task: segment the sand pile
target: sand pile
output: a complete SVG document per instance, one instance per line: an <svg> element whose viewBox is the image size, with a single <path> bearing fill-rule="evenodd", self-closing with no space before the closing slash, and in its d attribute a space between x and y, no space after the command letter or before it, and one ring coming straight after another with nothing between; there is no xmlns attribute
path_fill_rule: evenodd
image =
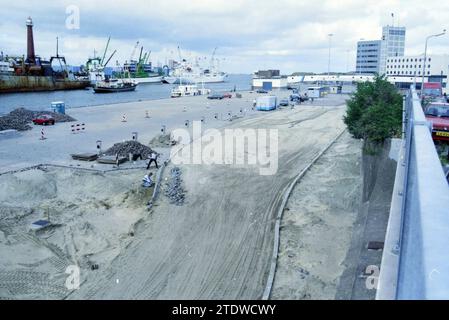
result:
<svg viewBox="0 0 449 320"><path fill-rule="evenodd" d="M7 174L0 177L0 256L8 259L0 259L0 298L16 298L20 299L41 298L62 299L70 292L64 286L66 277L65 270L69 265L77 264L81 269L81 274L86 275L98 271L91 269L92 265L98 265L100 270L106 268L133 239L129 234L134 231L135 226L146 213L145 204L151 196L151 192L140 187L141 172L135 171L110 173L106 174L81 172L76 170L50 169L46 171L36 169L13 174ZM47 219L48 215L53 226L37 232L30 231L31 223L41 219Z"/></svg>
<svg viewBox="0 0 449 320"><path fill-rule="evenodd" d="M125 156L127 157L130 153L133 154L141 154L144 159L149 157L148 156L154 151L149 147L144 145L136 141L130 140L131 141L126 141L121 143L117 143L107 150L105 152L106 155L114 155L118 154L120 156Z"/></svg>
<svg viewBox="0 0 449 320"><path fill-rule="evenodd" d="M149 144L150 146L155 148L156 147L163 148L170 147L171 145L171 135L169 134L160 134L152 139Z"/></svg>
<svg viewBox="0 0 449 320"><path fill-rule="evenodd" d="M44 114L52 116L56 122L69 122L77 120L67 115L53 112L49 111L34 111L28 110L24 108L19 108L12 111L8 114L4 116L0 117L0 131L5 130L12 129L20 131L25 131L31 129L30 122L36 117Z"/></svg>

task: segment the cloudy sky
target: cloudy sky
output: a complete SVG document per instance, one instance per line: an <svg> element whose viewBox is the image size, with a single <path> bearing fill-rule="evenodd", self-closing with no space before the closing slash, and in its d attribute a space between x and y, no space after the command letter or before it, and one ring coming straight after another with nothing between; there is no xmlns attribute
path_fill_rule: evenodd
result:
<svg viewBox="0 0 449 320"><path fill-rule="evenodd" d="M180 46L182 56L187 58L197 56L210 58L214 48L218 46L217 57L223 70L232 73L250 73L258 69L275 68L286 74L296 71L327 72L329 40L328 34L333 33L331 45L331 71L346 71L355 69L356 42L361 39L380 39L382 26L393 23L391 12L395 15L394 24L407 27L406 54L421 54L424 50L424 40L427 35L439 32L449 26L449 1L395 0L250 0L134 0L125 1L103 0L43 0L39 1L15 0L1 6L0 15L0 50L9 54L26 54L26 36L25 21L28 16L33 17L36 53L43 57L48 57L55 52L55 38L59 36L61 52L67 57L70 64L83 64L94 51L103 52L108 36L111 36L110 52L115 49L119 51L113 60L123 62L129 58L137 41L149 51L154 64L164 64L167 59L178 57L176 46ZM431 40L428 52L438 54L449 53L449 35ZM72 28L77 22L73 5L79 10L79 28Z"/></svg>

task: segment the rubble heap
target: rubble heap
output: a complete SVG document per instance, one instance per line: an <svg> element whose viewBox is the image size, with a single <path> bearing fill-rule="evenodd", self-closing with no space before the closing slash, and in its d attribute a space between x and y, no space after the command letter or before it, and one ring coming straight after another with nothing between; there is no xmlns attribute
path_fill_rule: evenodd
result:
<svg viewBox="0 0 449 320"><path fill-rule="evenodd" d="M153 151L150 147L144 145L136 141L132 140L128 141L126 141L121 143L117 143L115 144L110 148L103 153L106 155L116 155L128 157L129 154L141 154L143 159L147 159L148 157Z"/></svg>
<svg viewBox="0 0 449 320"><path fill-rule="evenodd" d="M177 206L183 205L185 198L185 193L186 193L182 186L181 171L178 167L175 167L171 169L170 174L170 179L168 183L166 184L165 195L170 199L170 203L172 204L179 205Z"/></svg>
<svg viewBox="0 0 449 320"><path fill-rule="evenodd" d="M67 115L53 112L49 111L33 111L23 108L19 108L12 111L8 114L4 116L0 117L0 131L12 129L20 131L24 131L29 130L32 128L30 124L33 119L41 115L49 115L53 117L56 122L66 122L77 121L74 118Z"/></svg>

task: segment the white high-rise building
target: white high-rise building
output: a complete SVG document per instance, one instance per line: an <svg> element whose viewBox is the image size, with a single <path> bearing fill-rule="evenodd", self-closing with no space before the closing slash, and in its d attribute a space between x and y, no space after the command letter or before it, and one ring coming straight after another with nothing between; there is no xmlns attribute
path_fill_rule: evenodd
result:
<svg viewBox="0 0 449 320"><path fill-rule="evenodd" d="M382 30L382 36L381 40L358 41L357 46L357 55L356 72L360 74L372 74L377 73L381 75L386 73L387 58L392 57L403 56L405 51L405 42L406 28L404 27L384 26Z"/></svg>
<svg viewBox="0 0 449 320"><path fill-rule="evenodd" d="M381 40L367 41L362 40L357 43L357 50L356 73L359 74L370 74L379 73L380 60L381 54Z"/></svg>
<svg viewBox="0 0 449 320"><path fill-rule="evenodd" d="M386 74L386 67L388 58L393 57L404 56L405 48L405 44L406 28L404 27L384 26L383 28L381 44L381 51L379 69L379 74Z"/></svg>

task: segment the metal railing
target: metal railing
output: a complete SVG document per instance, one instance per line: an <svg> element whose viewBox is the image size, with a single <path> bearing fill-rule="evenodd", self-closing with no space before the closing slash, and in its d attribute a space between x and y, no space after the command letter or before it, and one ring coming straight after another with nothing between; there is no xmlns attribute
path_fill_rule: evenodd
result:
<svg viewBox="0 0 449 320"><path fill-rule="evenodd" d="M404 118L403 138L400 156L398 161L389 219L382 260L376 299L449 299L449 187L431 136L431 130L423 112L419 97L412 86L404 102L405 109Z"/></svg>

